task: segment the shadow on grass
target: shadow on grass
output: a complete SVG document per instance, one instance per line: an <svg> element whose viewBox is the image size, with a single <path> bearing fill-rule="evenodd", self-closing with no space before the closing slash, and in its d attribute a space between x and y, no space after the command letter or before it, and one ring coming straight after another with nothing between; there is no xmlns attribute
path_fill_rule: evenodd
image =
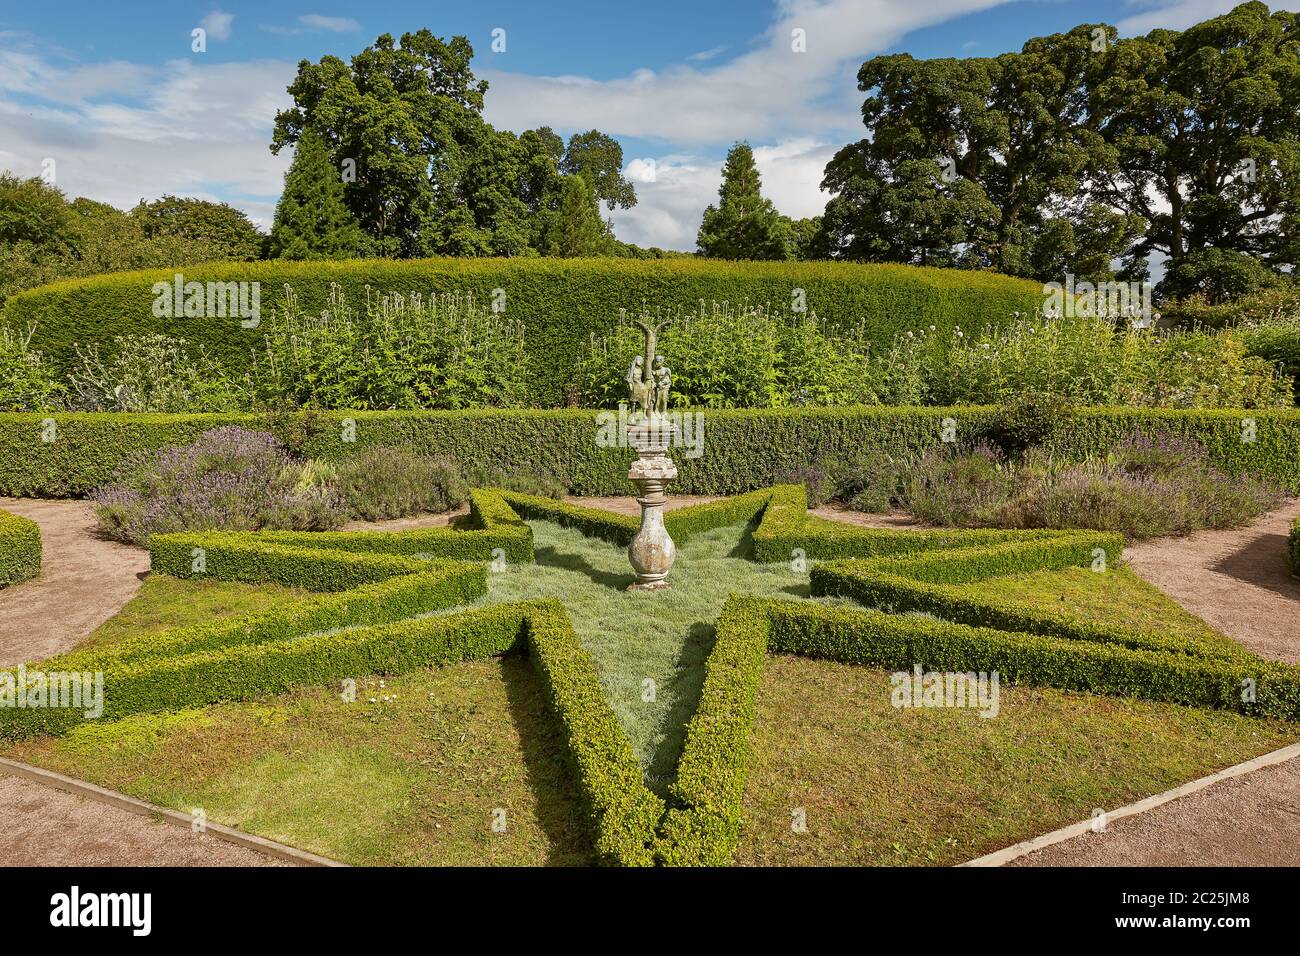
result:
<svg viewBox="0 0 1300 956"><path fill-rule="evenodd" d="M666 796L668 786L675 780L677 768L685 742L686 726L698 707L705 675L704 661L711 652L716 641L716 629L714 623L701 621L691 625L676 661L672 703L659 722L663 732L645 770L646 785L659 796Z"/></svg>
<svg viewBox="0 0 1300 956"><path fill-rule="evenodd" d="M635 576L630 570L626 573L617 573L600 569L591 564L587 559L580 555L559 551L554 545L535 548L535 564L542 565L582 573L597 584L614 589L623 590L635 580Z"/></svg>
<svg viewBox="0 0 1300 956"><path fill-rule="evenodd" d="M564 757L563 731L557 717L551 710L533 662L524 654L510 654L499 660L511 718L519 731L526 783L536 798L537 819L548 840L547 864L557 866L591 865L596 861L582 802L577 793L571 769Z"/></svg>

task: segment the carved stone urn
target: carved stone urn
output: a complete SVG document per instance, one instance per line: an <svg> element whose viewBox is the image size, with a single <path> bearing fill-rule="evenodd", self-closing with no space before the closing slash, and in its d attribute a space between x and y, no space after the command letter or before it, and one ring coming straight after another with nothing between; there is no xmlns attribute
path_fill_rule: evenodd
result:
<svg viewBox="0 0 1300 956"><path fill-rule="evenodd" d="M676 547L664 525L662 509L667 499L665 488L667 482L677 476L677 469L666 453L672 441L672 429L666 417L652 415L629 425L627 431L629 443L638 455L630 467L629 478L638 490L637 500L641 509L641 525L628 550L629 560L638 577L628 590L654 590L670 587L666 579L675 559Z"/></svg>

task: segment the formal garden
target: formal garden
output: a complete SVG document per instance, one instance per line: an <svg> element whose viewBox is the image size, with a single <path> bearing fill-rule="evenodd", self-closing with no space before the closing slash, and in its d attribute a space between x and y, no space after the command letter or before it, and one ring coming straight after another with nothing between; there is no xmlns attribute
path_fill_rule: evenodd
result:
<svg viewBox="0 0 1300 956"><path fill-rule="evenodd" d="M17 511L34 499L86 499L101 539L148 552L149 573L120 609L44 661L12 659L0 687L27 702L0 710L4 755L346 862L392 864L954 864L1300 740L1300 668L1260 655L1185 610L1125 564L1126 544L1242 526L1285 505L1300 485L1300 424L1289 370L1238 329L1145 329L1104 316L1052 318L1035 306L1042 290L1017 280L897 266L448 261L248 268L282 290L256 329L232 319L154 320L155 273L71 281L15 297L5 314L44 332L6 338L9 412L0 417L0 483ZM36 521L4 515L4 597L40 600L42 538ZM922 695L922 675L996 676L992 698L949 707ZM54 704L57 675L102 678L101 714ZM899 702L899 676L916 675L916 706Z"/></svg>
<svg viewBox="0 0 1300 956"><path fill-rule="evenodd" d="M785 216L764 193L758 165L784 149L728 139L716 202L701 210L695 253L616 239L614 216L682 186L683 165L657 173L600 129L499 129L488 123L467 37L384 33L351 58L301 59L276 115L246 118L287 161L269 232L227 202L165 194L126 210L65 191L54 176L0 172L0 755L5 767L75 791L90 785L211 825L349 865L940 866L961 864L1088 820L1104 834L1107 814L1300 744L1300 105L1300 17L1253 1L1202 23L1130 37L1103 23L1025 40L1019 51L929 59L881 51L856 72L864 131L824 164L821 216ZM758 46L769 88L808 37L782 20ZM258 40L305 44L324 28L335 52L359 22L313 15ZM1216 863L1226 854L1156 837L1128 862ZM1295 863L1295 847L1262 810L1252 824L1271 833L1252 862ZM827 89L849 74L811 47ZM207 17L229 37L232 15Z"/></svg>

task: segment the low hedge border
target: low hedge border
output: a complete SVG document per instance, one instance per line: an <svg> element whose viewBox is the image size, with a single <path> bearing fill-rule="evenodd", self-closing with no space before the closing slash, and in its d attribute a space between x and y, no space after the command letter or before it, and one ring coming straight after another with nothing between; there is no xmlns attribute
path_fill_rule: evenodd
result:
<svg viewBox="0 0 1300 956"><path fill-rule="evenodd" d="M372 531L354 532L184 532L152 535L149 544L152 570L181 578L203 577L244 582L271 582L318 591L336 591L429 569L430 560L491 561L500 558L522 564L533 561L533 537L528 525L513 511L500 492L478 488L471 493L471 530L437 528L395 532ZM467 565L463 601L479 596L483 591L473 592L474 583L484 575L482 566Z"/></svg>
<svg viewBox="0 0 1300 956"><path fill-rule="evenodd" d="M42 559L42 545L39 526L32 520L0 510L0 588L35 577L40 574Z"/></svg>
<svg viewBox="0 0 1300 956"><path fill-rule="evenodd" d="M845 595L867 603L883 602L887 611L732 596L722 610L697 712L690 721L667 816L660 828L657 856L664 864L727 865L740 840L756 691L765 652L783 652L877 667L996 672L1008 682L1238 710L1256 716L1300 720L1300 667L1263 660L1230 642L1187 645L1163 636L1084 620L1015 603L954 593L953 586L1028 571L1092 565L1101 551L1110 567L1119 560L1123 543L1118 535L1089 532L1031 531L911 532L844 527L807 516L802 487L770 488L765 512L753 535L758 560L788 560L794 548L809 557L865 555L865 559L835 561L812 568L813 593ZM898 611L924 611L945 618L934 620Z"/></svg>
<svg viewBox="0 0 1300 956"><path fill-rule="evenodd" d="M1300 667L1254 657L1226 658L1125 647L1121 645L978 627L949 621L894 615L879 611L772 601L768 607L771 623L768 641L771 650L876 667L906 669L919 665L929 670L997 672L1007 682L1234 710L1253 716L1300 721ZM1243 691L1253 684L1253 701Z"/></svg>
<svg viewBox="0 0 1300 956"><path fill-rule="evenodd" d="M487 593L483 567L446 561L439 566L330 594L318 594L259 613L166 630L159 633L139 635L112 644L78 650L44 661L41 666L47 670L88 671L101 670L125 662L162 659L236 646L266 644L307 634L389 623L449 608Z"/></svg>
<svg viewBox="0 0 1300 956"><path fill-rule="evenodd" d="M1092 563L1099 549L1115 561L1122 543L1116 536L1089 532L910 532L836 528L806 515L802 487L781 485L735 499L679 509L679 535L758 518L754 541L790 543L808 555L858 553L869 557L819 565L812 570L816 591L887 602L890 610L928 610L964 620L932 619L878 610L732 596L721 611L697 710L688 723L683 752L667 804L649 791L626 735L604 696L595 666L558 601L536 601L429 615L483 593L486 571L480 564L416 560L406 542L362 532L354 542L318 548L297 547L253 533L217 547L238 573L309 581L324 589L348 586L355 576L386 574L388 579L248 617L68 655L58 661L70 669L98 664L105 673L105 717L115 717L244 699L363 674L388 674L518 650L530 651L547 689L602 861L627 865L726 865L741 837L743 801L757 689L766 652L793 653L877 667L997 671L1005 681L1232 709L1255 715L1300 721L1300 668L1213 646L1196 646L951 591L958 585L1011 573ZM0 737L65 732L83 718L76 710L0 708ZM509 528L524 524L513 508L536 503L510 492L476 491L476 520ZM587 510L551 503L544 507L598 532L626 526L618 519L598 527ZM202 535L158 536L171 561ZM310 560L326 565L325 572L302 571Z"/></svg>
<svg viewBox="0 0 1300 956"><path fill-rule="evenodd" d="M528 644L564 734L570 763L584 803L591 815L595 849L601 862L635 866L654 865L655 830L665 811L664 802L645 786L642 768L619 720L608 703L593 661L580 641L563 606L557 601L532 602L526 620Z"/></svg>
<svg viewBox="0 0 1300 956"><path fill-rule="evenodd" d="M252 415L162 415L106 413L60 414L0 413L0 495L77 498L109 482L126 457L194 441L204 430L225 425L272 431L303 456L339 463L370 445L398 445L449 457L486 472L545 474L557 478L575 495L626 494L632 451L598 444L598 413L587 410L456 411L452 412L333 412L290 418ZM945 420L951 419L959 438L978 437L991 429L999 410L986 407L927 408L866 408L703 411L704 454L695 458L674 452L679 475L671 485L676 494L733 495L769 487L819 461L856 456L903 458L924 452L938 443ZM1300 492L1300 410L1172 410L1087 408L1078 410L1050 441L1047 449L1061 460L1104 455L1119 441L1133 432L1197 441L1225 471L1271 477Z"/></svg>

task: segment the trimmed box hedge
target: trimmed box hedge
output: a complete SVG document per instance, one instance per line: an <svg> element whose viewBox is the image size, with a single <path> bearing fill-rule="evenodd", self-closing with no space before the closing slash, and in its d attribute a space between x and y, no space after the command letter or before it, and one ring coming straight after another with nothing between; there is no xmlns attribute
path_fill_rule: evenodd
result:
<svg viewBox="0 0 1300 956"><path fill-rule="evenodd" d="M784 652L884 668L998 672L1003 681L1231 709L1254 715L1300 721L1300 667L1264 660L1228 642L1188 642L1001 600L993 587L974 596L958 586L1029 571L1117 561L1123 544L1116 535L1094 532L981 531L919 532L850 528L807 516L804 488L786 485L679 510L676 533L684 537L714 527L758 519L753 535L761 560L789 560L785 547L834 559L812 568L814 594L839 594L877 607L859 608L733 595L722 608L696 712L689 721L677 775L666 803L649 791L629 740L605 698L595 666L558 601L533 601L429 616L484 592L486 572L482 564L414 558L419 548L478 532L422 532L155 536L163 563L190 559L185 546L209 539L224 571L242 580L282 580L325 589L351 587L236 620L199 625L52 659L59 669L104 672L106 718L251 698L368 674L388 674L514 651L531 654L564 734L565 746L601 861L629 865L726 865L741 837L755 699L765 653ZM624 534L624 519L510 492L478 490L473 497L481 524L529 532L515 508L566 521L596 536ZM65 732L84 718L77 710L0 708L0 737ZM373 575L387 580L353 585Z"/></svg>
<svg viewBox="0 0 1300 956"><path fill-rule="evenodd" d="M0 588L35 577L40 574L42 559L42 546L39 525L29 519L0 510Z"/></svg>
<svg viewBox="0 0 1300 956"><path fill-rule="evenodd" d="M561 406L580 351L593 335L605 335L619 322L620 309L697 306L700 300L770 304L778 312L790 310L800 289L808 311L833 324L863 325L874 341L887 345L898 333L923 328L974 330L1018 312L1031 313L1044 302L1041 284L988 273L884 264L739 262L697 260L551 259L438 259L400 261L375 259L338 262L293 262L215 263L182 269L186 282L260 282L263 317L282 305L285 285L291 285L302 308L310 314L324 307L335 284L355 307L364 307L368 287L375 292L470 292L481 302L494 303L494 290L502 290L507 313L522 320L539 406ZM173 283L176 269L155 269L64 280L15 295L6 302L0 319L20 327L36 326L32 345L65 369L76 360L75 344L94 344L111 353L113 336L161 332L201 345L231 369L245 369L262 342L261 331L243 328L239 318L156 318L152 312L154 282Z"/></svg>
<svg viewBox="0 0 1300 956"><path fill-rule="evenodd" d="M128 455L191 442L207 429L230 424L275 432L301 455L341 462L366 446L401 445L487 470L538 473L557 477L576 495L626 494L632 450L598 445L597 413L589 410L323 413L287 422L250 415L157 415L101 413L55 415L0 413L0 494L45 497L79 497L107 482ZM734 495L774 485L817 461L853 455L907 457L934 446L946 419L954 420L958 437L978 436L991 427L999 413L997 408L862 408L710 411L704 414L704 454L696 459L673 453L679 474L671 489L678 494ZM1224 470L1269 476L1300 492L1300 410L1155 410L1087 408L1079 410L1048 446L1061 459L1106 454L1121 438L1136 431L1152 436L1167 435L1199 441Z"/></svg>

